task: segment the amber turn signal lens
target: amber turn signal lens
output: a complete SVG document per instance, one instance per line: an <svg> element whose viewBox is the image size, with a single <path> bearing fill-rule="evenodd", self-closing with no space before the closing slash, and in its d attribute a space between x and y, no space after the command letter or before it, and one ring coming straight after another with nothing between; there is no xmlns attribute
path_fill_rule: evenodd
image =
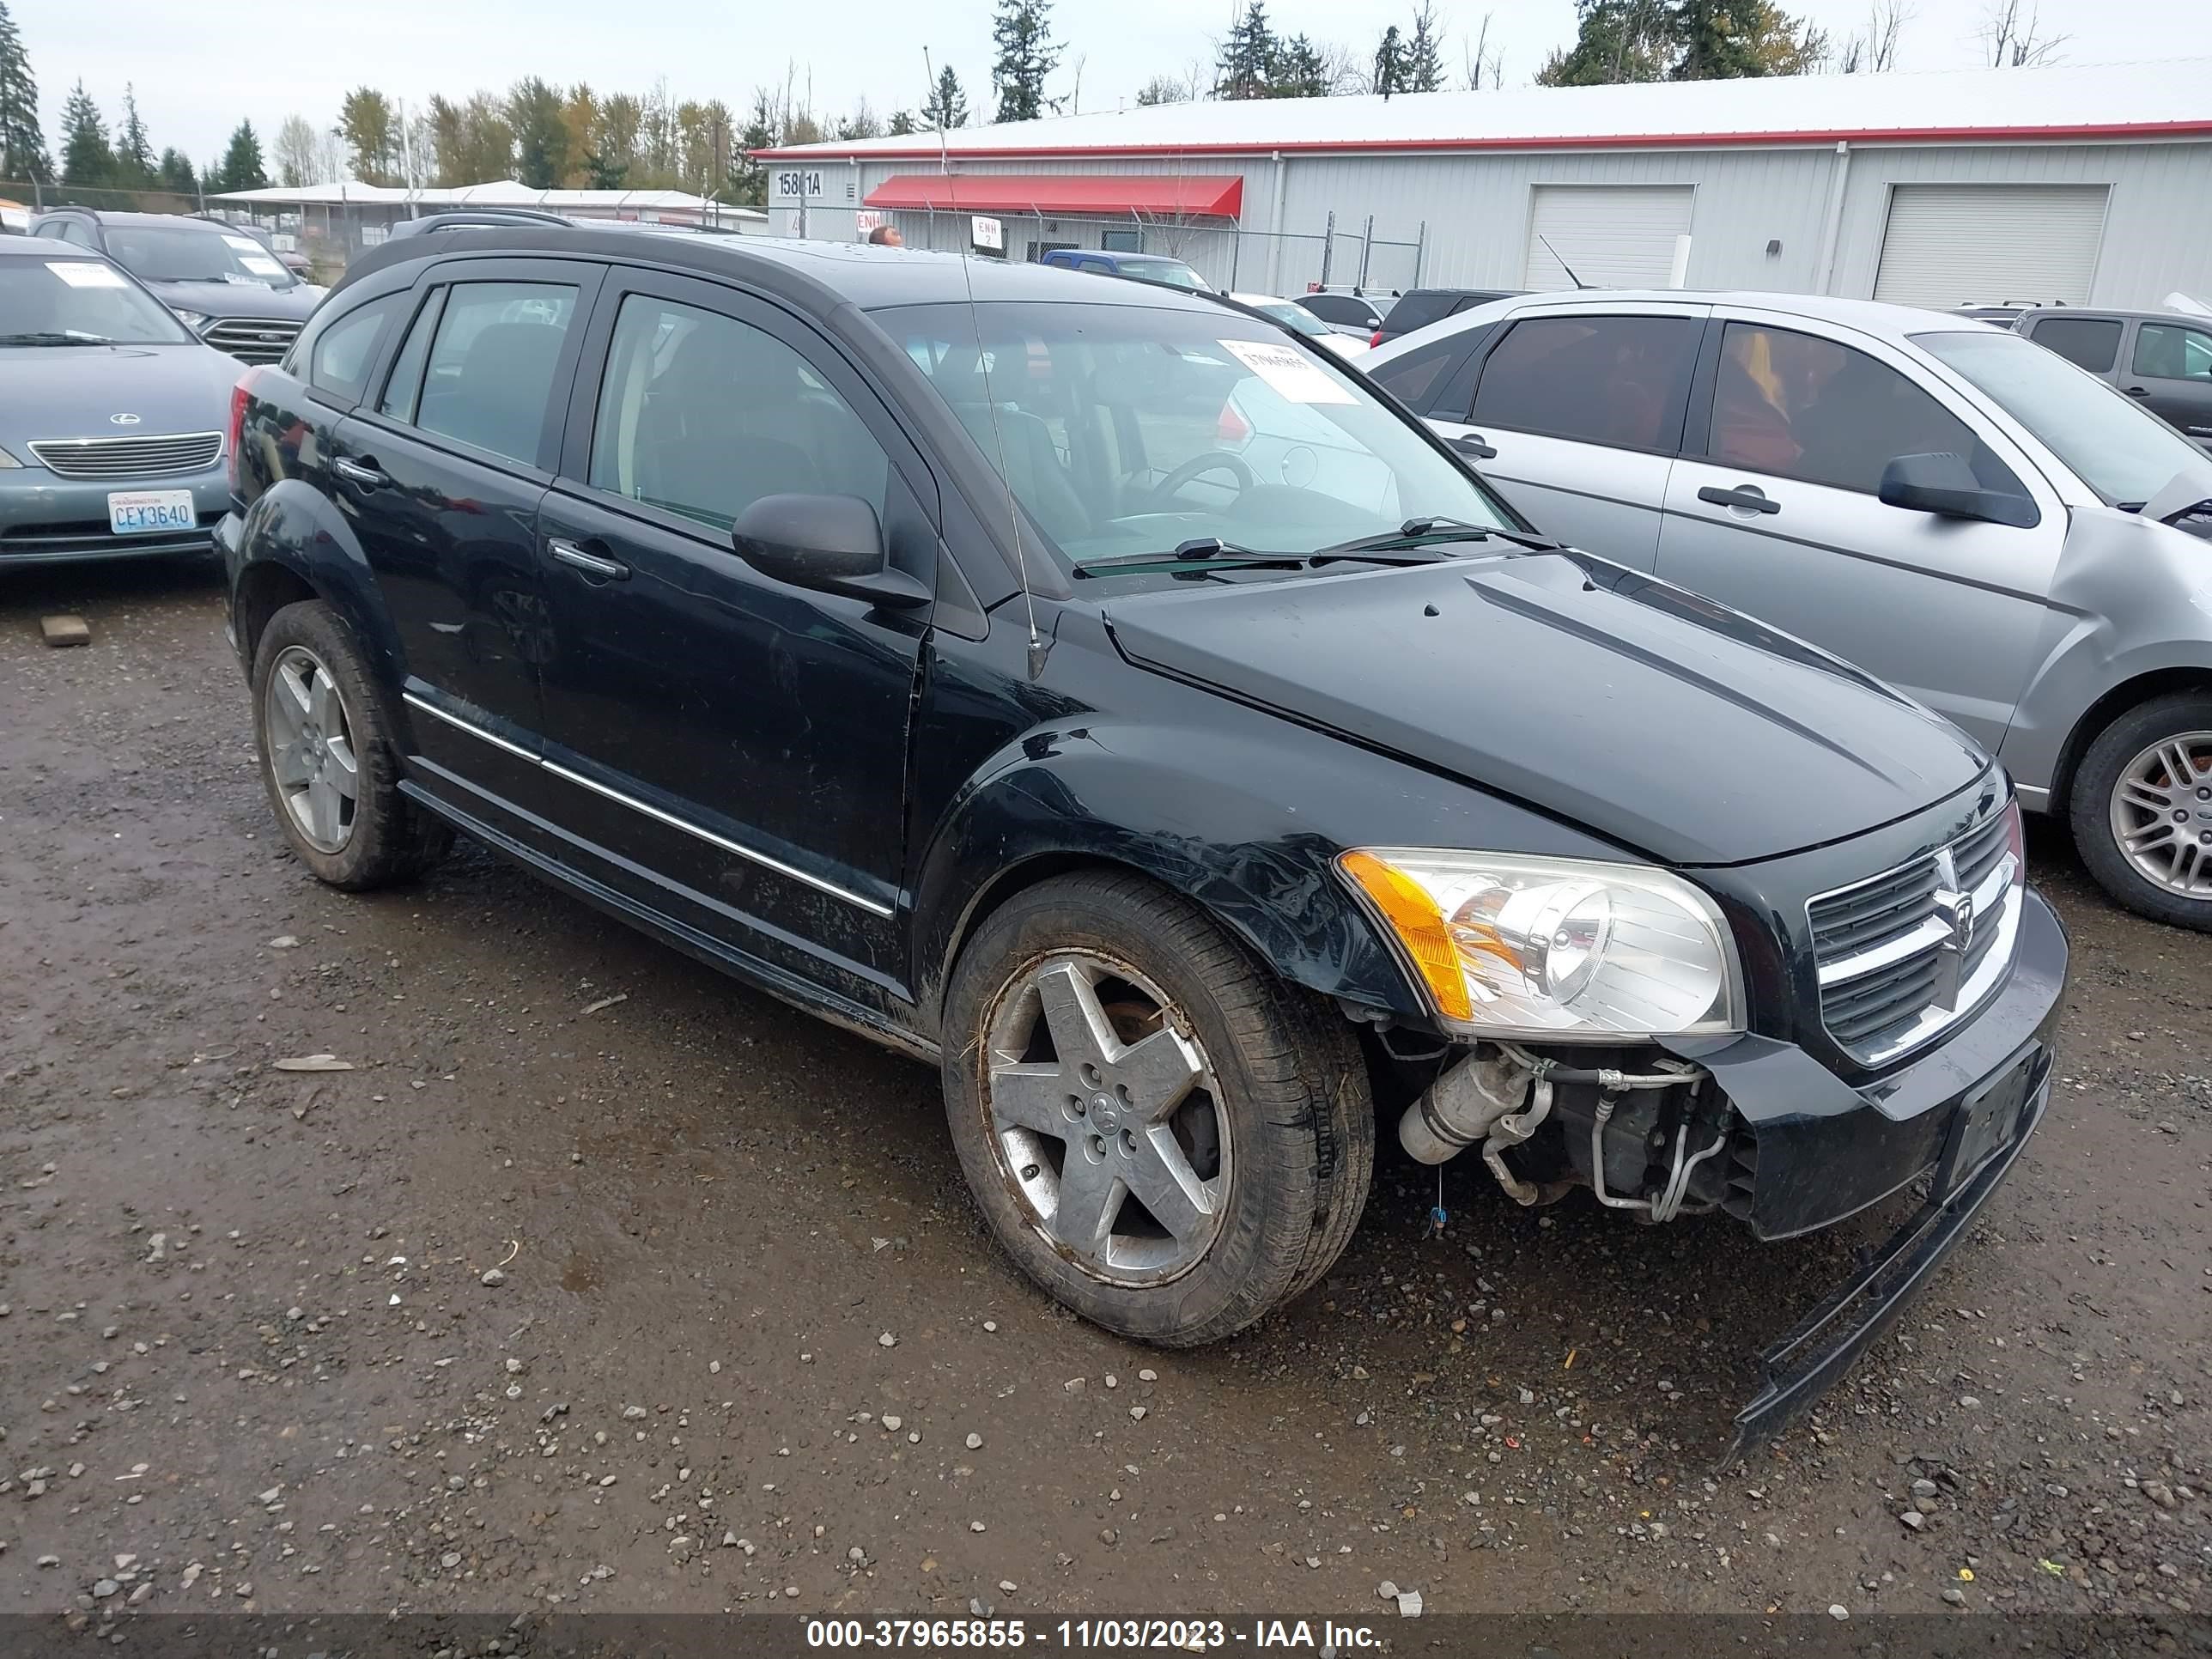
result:
<svg viewBox="0 0 2212 1659"><path fill-rule="evenodd" d="M1340 856L1340 867L1358 884L1408 954L1441 1016L1463 1021L1472 1018L1472 1004L1466 977L1443 916L1429 894L1414 880L1364 851L1353 850Z"/></svg>

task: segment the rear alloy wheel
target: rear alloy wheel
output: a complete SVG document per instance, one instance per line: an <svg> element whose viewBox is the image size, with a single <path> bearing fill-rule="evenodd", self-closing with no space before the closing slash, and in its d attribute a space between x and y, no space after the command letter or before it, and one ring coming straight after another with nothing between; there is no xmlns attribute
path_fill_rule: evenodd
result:
<svg viewBox="0 0 2212 1659"><path fill-rule="evenodd" d="M945 1078L949 1123L968 1181L998 1239L1025 1271L1066 1305L1110 1330L1164 1345L1189 1346L1227 1337L1311 1284L1335 1261L1352 1231L1371 1179L1375 1125L1365 1071L1349 1026L1335 1011L1268 971L1187 900L1133 875L1102 872L1057 878L1018 895L984 921L960 956L945 1001Z"/></svg>
<svg viewBox="0 0 2212 1659"><path fill-rule="evenodd" d="M326 604L310 600L285 606L270 617L256 644L252 677L256 735L269 799L290 848L321 881L350 891L371 889L420 874L451 847L451 830L402 794L390 720L359 647L347 626Z"/></svg>
<svg viewBox="0 0 2212 1659"><path fill-rule="evenodd" d="M2091 745L2073 787L2073 828L2085 861L2106 889L2131 910L2173 925L2212 932L2212 696L2185 694L2145 704L2115 720Z"/></svg>

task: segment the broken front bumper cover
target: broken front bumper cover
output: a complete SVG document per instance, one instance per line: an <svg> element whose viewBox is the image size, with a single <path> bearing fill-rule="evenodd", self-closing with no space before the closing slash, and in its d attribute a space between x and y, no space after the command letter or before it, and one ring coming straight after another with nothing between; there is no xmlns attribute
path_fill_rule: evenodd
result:
<svg viewBox="0 0 2212 1659"><path fill-rule="evenodd" d="M2067 942L2056 916L2033 890L2025 896L2016 958L2005 986L1986 1007L1915 1061L1861 1091L1850 1088L1797 1048L1748 1036L1695 1054L1686 1043L1675 1050L1706 1066L1756 1136L1749 1220L1759 1237L1778 1239L1831 1224L1926 1178L1928 1199L1881 1247L1863 1255L1855 1273L1761 1356L1765 1384L1738 1414L1724 1462L1775 1435L1832 1384L1889 1327L1942 1261L1960 1243L2024 1150L2049 1104L2056 1029L2067 969Z"/></svg>

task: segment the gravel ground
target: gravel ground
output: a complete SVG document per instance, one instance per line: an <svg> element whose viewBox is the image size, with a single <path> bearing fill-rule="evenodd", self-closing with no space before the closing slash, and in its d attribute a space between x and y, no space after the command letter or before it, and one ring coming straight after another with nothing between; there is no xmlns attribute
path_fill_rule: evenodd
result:
<svg viewBox="0 0 2212 1659"><path fill-rule="evenodd" d="M511 1610L1044 1613L1388 1610L1377 1589L1419 1590L1427 1614L1490 1610L2190 1613L2212 1601L2211 1350L2212 943L2117 913L2047 832L2030 849L2075 942L2059 1099L1977 1236L1812 1419L1743 1465L1714 1468L1727 1417L1753 1387L1749 1359L1844 1271L1849 1238L1757 1248L1720 1218L1648 1231L1577 1200L1533 1214L1505 1204L1470 1160L1443 1170L1444 1236L1424 1236L1436 1180L1387 1143L1365 1224L1328 1281L1257 1332L1202 1353L1149 1352L1064 1316L996 1257L963 1192L931 1073L760 998L470 850L418 889L357 900L321 890L282 849L253 770L244 689L221 637L221 595L204 575L145 568L0 579L0 1611L60 1614L100 1631L144 1613ZM88 648L45 648L37 619L63 607L91 621ZM284 1069L318 1054L349 1070Z"/></svg>

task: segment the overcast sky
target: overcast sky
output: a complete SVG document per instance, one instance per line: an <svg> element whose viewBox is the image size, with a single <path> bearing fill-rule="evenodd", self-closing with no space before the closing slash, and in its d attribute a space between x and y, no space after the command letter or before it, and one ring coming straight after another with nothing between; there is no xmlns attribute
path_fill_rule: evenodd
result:
<svg viewBox="0 0 2212 1659"><path fill-rule="evenodd" d="M663 76L674 100L720 98L741 113L755 86L793 75L819 111L834 117L865 95L879 114L922 100L922 47L957 70L979 116L988 110L988 0L817 0L816 4L772 6L749 0L659 0L633 11L598 0L388 0L192 8L173 0L9 0L40 82L50 145L58 151L61 103L79 77L112 123L131 82L155 146L179 145L198 165L216 157L239 118L252 118L267 149L279 122L294 112L327 129L349 88L370 83L416 107L434 91L459 95L535 74L563 85L583 80L599 91L641 91ZM1231 0L1055 0L1052 23L1067 49L1049 91L1066 96L1081 62L1080 108L1125 105L1151 76L1209 60L1231 15ZM2158 56L2179 10L2179 0L2042 0L2045 31L2069 34L2063 61L2094 64ZM1508 86L1525 84L1549 50L1572 35L1573 0L1438 0L1453 70L1487 9ZM1902 36L1901 68L1958 68L1981 62L1975 33L1990 0L1919 0ZM1382 27L1408 16L1412 0L1273 0L1268 13L1278 29L1371 48ZM1864 0L1800 0L1796 7L1840 35L1863 21Z"/></svg>

